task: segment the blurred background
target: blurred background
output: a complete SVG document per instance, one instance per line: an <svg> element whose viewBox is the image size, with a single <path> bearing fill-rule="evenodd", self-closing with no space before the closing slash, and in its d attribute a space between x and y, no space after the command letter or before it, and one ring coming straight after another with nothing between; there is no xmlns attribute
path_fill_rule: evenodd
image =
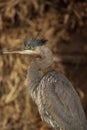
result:
<svg viewBox="0 0 87 130"><path fill-rule="evenodd" d="M23 45L24 38L33 38L31 37L40 38L44 38L48 40L47 44L52 51L54 55L54 65L49 69L54 69L60 71L66 75L72 83L79 95L87 117L87 1L85 0L4 0L0 0L0 51L18 47ZM19 55L0 55L0 130L53 130L44 122L42 122L38 112L37 106L34 103L29 96L26 88L27 84L26 83L26 79L27 69L30 63L33 58L26 55Z"/></svg>

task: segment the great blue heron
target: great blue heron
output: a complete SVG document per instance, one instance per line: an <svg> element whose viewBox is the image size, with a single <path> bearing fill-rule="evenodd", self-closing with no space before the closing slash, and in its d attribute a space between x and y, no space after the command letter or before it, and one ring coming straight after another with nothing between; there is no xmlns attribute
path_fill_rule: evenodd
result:
<svg viewBox="0 0 87 130"><path fill-rule="evenodd" d="M3 52L3 54L15 53L24 54L29 54L29 55L33 54L37 55L37 58L33 60L29 66L28 70L27 79L28 84L29 92L33 100L34 100L38 107L42 120L44 120L50 124L54 129L59 130L87 130L87 124L86 119L81 103L78 95L71 83L62 73L55 71L50 71L43 75L41 74L41 70L43 70L52 65L53 63L53 55L51 51L45 44L46 40L43 39L39 40L34 39L28 40L27 38L24 42L24 47L17 49Z"/></svg>

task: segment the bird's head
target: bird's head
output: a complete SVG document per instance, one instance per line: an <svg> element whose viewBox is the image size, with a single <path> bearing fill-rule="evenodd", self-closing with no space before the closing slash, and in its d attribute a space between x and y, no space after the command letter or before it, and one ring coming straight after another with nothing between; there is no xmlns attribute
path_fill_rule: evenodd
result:
<svg viewBox="0 0 87 130"><path fill-rule="evenodd" d="M40 55L41 51L40 48L45 44L47 40L43 39L37 40L33 38L31 39L25 39L24 42L24 46L20 48L13 49L11 50L3 51L2 54L28 54L32 55L35 54L36 55Z"/></svg>

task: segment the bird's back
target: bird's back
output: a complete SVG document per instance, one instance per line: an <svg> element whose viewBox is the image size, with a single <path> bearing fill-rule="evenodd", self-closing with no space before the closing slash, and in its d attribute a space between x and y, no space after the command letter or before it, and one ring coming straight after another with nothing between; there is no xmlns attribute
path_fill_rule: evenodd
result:
<svg viewBox="0 0 87 130"><path fill-rule="evenodd" d="M45 75L43 77L39 85L37 97L37 103L42 119L49 123L51 126L58 130L59 129L61 128L61 130L87 130L87 124L84 112L78 95L73 87L71 83L64 75L59 72L54 71L50 71L52 72L49 72Z"/></svg>

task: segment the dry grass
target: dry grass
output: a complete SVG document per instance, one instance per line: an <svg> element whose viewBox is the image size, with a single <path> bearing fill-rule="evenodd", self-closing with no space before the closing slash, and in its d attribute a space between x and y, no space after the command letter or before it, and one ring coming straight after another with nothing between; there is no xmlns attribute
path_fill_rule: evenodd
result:
<svg viewBox="0 0 87 130"><path fill-rule="evenodd" d="M10 0L2 1L0 0L0 51L10 48L18 47L23 44L24 37L39 37L48 39L48 45L52 50L54 54L54 60L55 64L51 67L61 71L67 75L74 85L79 94L84 107L85 111L87 115L87 87L86 89L87 83L87 62L86 58L87 54L87 36L86 38L87 32L87 3L85 0L82 2L78 0L78 2L66 0L65 2L60 0L52 1L47 0L40 2L37 0ZM50 129L47 124L42 122L39 115L37 108L30 98L28 93L26 90L26 79L27 69L29 64L33 57L24 56L16 55L0 56L0 113L0 129L3 130L39 130L37 129L43 130Z"/></svg>

